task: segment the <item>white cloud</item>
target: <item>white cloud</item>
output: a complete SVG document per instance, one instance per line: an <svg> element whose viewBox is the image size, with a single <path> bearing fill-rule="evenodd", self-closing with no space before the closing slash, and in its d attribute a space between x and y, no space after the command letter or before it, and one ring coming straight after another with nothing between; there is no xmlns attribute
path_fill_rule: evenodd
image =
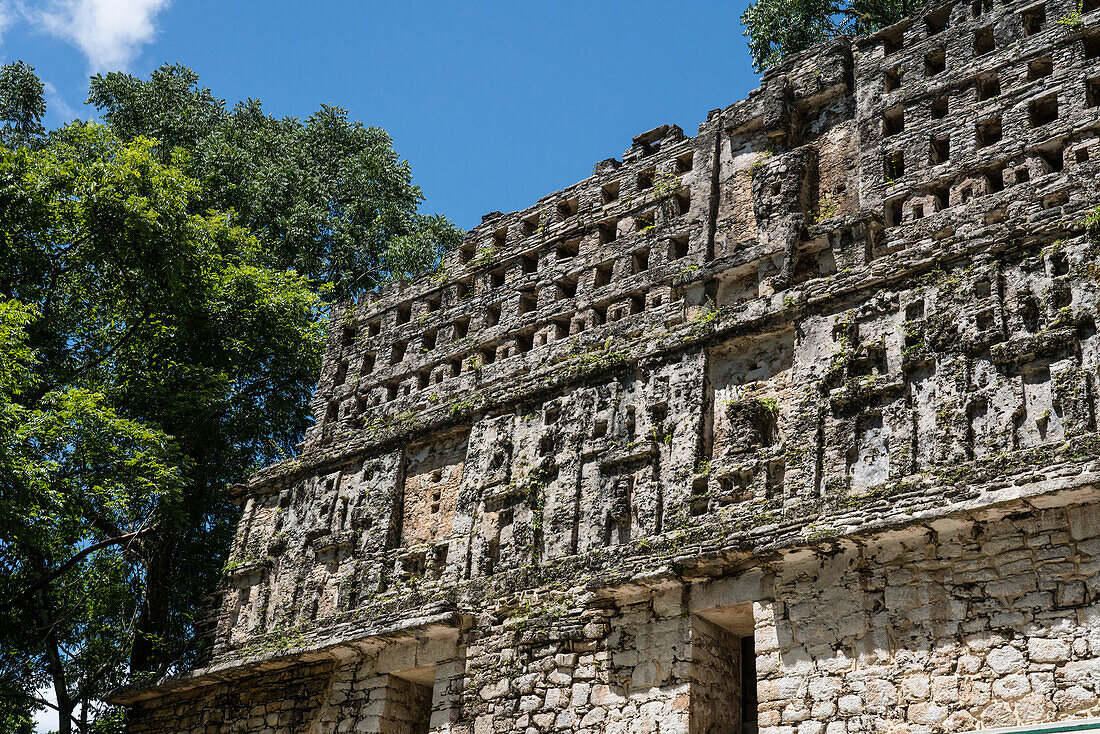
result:
<svg viewBox="0 0 1100 734"><path fill-rule="evenodd" d="M22 14L38 27L73 44L85 54L92 72L125 69L143 45L152 41L157 31L155 24L157 14L168 5L169 0L50 0L45 8L32 8L22 5Z"/></svg>
<svg viewBox="0 0 1100 734"><path fill-rule="evenodd" d="M0 40L6 31L16 19L16 9L7 2L0 2Z"/></svg>

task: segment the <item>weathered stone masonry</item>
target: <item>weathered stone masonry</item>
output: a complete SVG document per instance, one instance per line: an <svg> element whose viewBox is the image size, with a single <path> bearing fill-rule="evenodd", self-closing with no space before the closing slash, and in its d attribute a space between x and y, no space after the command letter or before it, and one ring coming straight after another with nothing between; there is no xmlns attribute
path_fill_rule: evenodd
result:
<svg viewBox="0 0 1100 734"><path fill-rule="evenodd" d="M118 693L136 732L729 733L826 734L947 732L1100 715L1100 338L1097 333L1100 287L1100 9L1097 2L977 0L937 6L868 38L835 40L767 72L749 98L708 114L694 139L667 125L638 136L621 160L601 161L590 177L519 212L489 214L436 273L372 296L336 315L314 404L316 423L298 458L267 468L235 491L244 511L212 616L208 660L186 675Z"/></svg>

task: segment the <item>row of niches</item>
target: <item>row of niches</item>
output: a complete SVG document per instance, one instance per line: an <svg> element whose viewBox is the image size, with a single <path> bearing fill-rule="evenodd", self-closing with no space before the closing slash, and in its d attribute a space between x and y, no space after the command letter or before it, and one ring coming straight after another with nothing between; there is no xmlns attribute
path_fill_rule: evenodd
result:
<svg viewBox="0 0 1100 734"><path fill-rule="evenodd" d="M801 323L798 341L790 331L745 338L712 349L708 356L708 405L705 450L692 482L691 515L698 517L753 503L878 492L885 486L921 472L933 472L1095 432L1100 411L1100 340L1096 338L1095 305L1097 289L1090 277L1081 278L1092 250L1077 248L1070 252L1055 248L1010 265L988 264L922 278L929 284L850 311Z"/></svg>
<svg viewBox="0 0 1100 734"><path fill-rule="evenodd" d="M946 31L955 27L971 28L970 34L963 34L957 39L959 55L966 60L981 56L1026 37L1038 34L1053 24L1065 28L1080 24L1082 16L1100 8L1100 0L1083 0L1052 3L1042 2L1036 3L986 24L983 19L988 15L997 15L994 5L1008 5L1002 0L974 0L969 3L960 2L943 5L926 14L919 20L899 23L878 33L877 37L882 54L888 60L901 51L926 41L930 45ZM925 77L933 76L944 70L943 56L945 49L941 47L930 52L938 55L929 69L929 57L925 57Z"/></svg>
<svg viewBox="0 0 1100 734"><path fill-rule="evenodd" d="M887 106L882 114L881 130L884 140L900 137L908 130L918 130L923 133L953 130L952 111L963 113L968 120L977 115L986 119L992 115L978 108L1000 106L1002 112L1020 120L1021 131L1041 127L1059 118L1059 105L1066 109L1097 107L1100 103L1098 77L1082 77L1078 62L1071 52L1078 48L1085 56L1086 62L1100 57L1100 30L1092 43L1088 36L1075 46L1037 55L1013 67L979 74L963 83L943 89L909 104L901 103ZM1009 100L1018 100L1018 110L1013 110L1002 103L1005 95L1010 94ZM1064 83L1063 99L1059 101L1056 87ZM978 146L993 143L995 139L976 140ZM1063 68L1069 69L1066 74L1056 73Z"/></svg>
<svg viewBox="0 0 1100 734"><path fill-rule="evenodd" d="M682 175L694 169L694 150L688 150L660 163L648 164L635 172L625 172L620 176L581 191L565 195L555 203L520 216L518 223L503 226L494 230L480 242L469 240L457 249L458 264L479 266L499 253L522 247L524 242L542 235L550 230L569 229L584 226L587 219L601 220L613 211L643 205L651 200L688 195L683 188ZM607 222L601 222L599 226L606 228Z"/></svg>
<svg viewBox="0 0 1100 734"><path fill-rule="evenodd" d="M524 360L513 360L508 366L488 367L600 326L619 322L635 315L673 307L677 311L681 295L668 285L683 269L679 262L688 260L690 242L687 234L659 240L653 247L646 246L549 283L536 284L506 293L503 300L482 304L472 316L463 316L448 324L428 326L412 337L384 344L384 351L356 349L355 332L345 331L345 355L336 363L331 385L337 389L352 381L360 395L354 413L422 391L468 372L507 374L511 369L527 369ZM327 419L334 420L341 415L338 407L330 407Z"/></svg>
<svg viewBox="0 0 1100 734"><path fill-rule="evenodd" d="M612 548L715 517L740 518L758 528L773 521L767 511L827 498L849 511L898 491L905 478L925 471L966 477L968 463L991 459L1012 472L1014 451L1056 444L1097 429L1100 347L1095 328L1096 283L1082 275L1091 253L1077 241L1005 262L988 261L927 276L906 291L881 294L850 310L810 316L778 332L737 337L708 349L704 360L688 356L501 415L481 416L470 429L435 437L258 500L245 511L247 546L234 549L234 559L271 555L273 563L238 566L232 577L247 617L276 622L269 600L281 594L286 612L317 619L370 601L378 591L516 570L556 558Z"/></svg>
<svg viewBox="0 0 1100 734"><path fill-rule="evenodd" d="M682 150L669 159L655 164L648 163L633 176L607 181L602 178L566 191L558 202L514 217L515 223L499 227L480 240L474 235L445 257L438 273L420 280L421 284L436 282L441 286L398 304L388 305L394 299L387 294L385 310L377 314L373 301L362 319L368 321L371 334L375 334L386 319L397 325L422 320L436 311L459 307L473 292L500 288L507 282L518 281L569 265L573 259L627 237L660 235L667 226L688 214L692 203L691 183L682 175L693 170L694 151Z"/></svg>
<svg viewBox="0 0 1100 734"><path fill-rule="evenodd" d="M905 189L904 193L895 193L893 188L887 190L884 205L884 218L888 228L914 222L951 208L964 205L975 199L1011 189L1022 184L1037 183L1049 176L1061 174L1100 159L1100 131L1093 129L1072 137L1052 141L1022 154L991 161L964 171L950 171L950 177L920 184L913 181L894 187ZM1069 201L1069 190L1049 191L1038 198L1040 207L1045 210L1060 207ZM1022 197L1015 200L1031 199L1033 192L1029 189L1021 189Z"/></svg>
<svg viewBox="0 0 1100 734"><path fill-rule="evenodd" d="M480 273L456 280L422 296L404 301L376 315L365 317L366 332L356 325L343 326L342 341L346 348L365 338L371 343L412 337L426 329L439 329L441 321L451 320L454 324L467 323L480 309L473 305L475 298L511 297L514 292L521 292L518 316L540 307L551 301L575 296L578 285L583 285L582 296L612 285L614 280L648 270L650 262L670 261L687 256L687 234L678 234L691 207L690 191L676 188L654 204L625 217L609 217L569 237L533 248L517 256L497 263L494 255L484 260L485 269ZM632 240L637 245L631 254L633 272L612 272L617 268L615 255L608 252L627 245ZM539 280L555 277L553 286L538 287ZM463 327L457 326L458 338L465 338ZM587 277L589 269L594 276Z"/></svg>

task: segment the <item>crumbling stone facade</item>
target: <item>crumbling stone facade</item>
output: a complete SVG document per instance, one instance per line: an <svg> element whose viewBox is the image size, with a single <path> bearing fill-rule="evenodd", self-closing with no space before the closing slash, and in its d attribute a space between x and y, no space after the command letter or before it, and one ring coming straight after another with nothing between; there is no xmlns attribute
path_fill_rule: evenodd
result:
<svg viewBox="0 0 1100 734"><path fill-rule="evenodd" d="M693 139L671 125L637 136L621 160L602 160L590 177L519 212L488 214L436 273L365 299L335 315L313 411L317 420L298 458L270 467L236 490L243 512L213 616L208 661L187 675L119 693L135 732L341 732L827 734L948 732L1100 715L1100 336L1100 11L1097 0L977 0L938 6L865 39L839 39L769 70L749 98L709 114Z"/></svg>

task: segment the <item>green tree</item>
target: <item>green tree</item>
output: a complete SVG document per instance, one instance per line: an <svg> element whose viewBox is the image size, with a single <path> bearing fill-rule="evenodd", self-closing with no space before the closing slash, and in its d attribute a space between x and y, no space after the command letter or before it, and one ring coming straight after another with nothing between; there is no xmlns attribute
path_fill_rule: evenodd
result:
<svg viewBox="0 0 1100 734"><path fill-rule="evenodd" d="M0 376L0 563L10 595L0 601L0 645L5 651L5 672L34 690L46 683L52 690L65 733L72 725L85 732L96 715L93 704L105 688L123 682L132 650L144 645L167 657L184 655L191 642L193 604L213 586L234 511L223 490L252 464L285 453L285 441L303 430L322 341L319 302L308 281L294 272L266 266L261 245L246 229L231 225L224 214L191 212L202 186L178 169L160 162L147 138L124 144L101 126L76 124L54 134L47 146L0 152L0 231L6 255L0 263L2 365ZM156 595L171 587L180 592L155 637L146 626Z"/></svg>
<svg viewBox="0 0 1100 734"><path fill-rule="evenodd" d="M13 147L29 145L38 141L45 132L42 122L46 109L44 85L34 72L34 68L20 61L0 66L0 119L3 123L0 133L0 141L6 147Z"/></svg>
<svg viewBox="0 0 1100 734"><path fill-rule="evenodd" d="M322 294L326 300L347 299L390 278L408 276L437 261L443 250L460 244L462 233L442 217L417 212L423 194L413 183L409 164L399 159L385 130L349 120L346 110L326 104L304 121L292 117L276 118L265 114L259 101L248 99L230 110L206 88L200 86L195 72L178 65L164 65L144 80L119 72L92 77L89 101L100 109L104 121L125 141L143 135L160 141L159 152L167 160L177 147L189 152L185 169L206 185L199 206L233 213L234 219L264 239L270 264L293 269L326 286Z"/></svg>
<svg viewBox="0 0 1100 734"><path fill-rule="evenodd" d="M0 724L22 725L36 691L50 687L64 731L106 731L118 721L97 703L105 690L136 676L161 674L191 664L201 644L194 615L216 583L238 510L227 498L227 487L266 463L290 455L309 421L308 403L318 371L329 302L429 266L462 234L443 218L417 213L421 195L384 132L348 120L345 112L326 106L306 121L268 118L254 101L228 111L183 67L165 67L147 81L112 74L92 81L109 126L76 123L0 150L0 698Z"/></svg>
<svg viewBox="0 0 1100 734"><path fill-rule="evenodd" d="M912 8L908 0L758 0L747 7L740 19L743 25L754 67L758 72L774 65L787 55L804 50L838 35L863 35L896 22L908 15Z"/></svg>

